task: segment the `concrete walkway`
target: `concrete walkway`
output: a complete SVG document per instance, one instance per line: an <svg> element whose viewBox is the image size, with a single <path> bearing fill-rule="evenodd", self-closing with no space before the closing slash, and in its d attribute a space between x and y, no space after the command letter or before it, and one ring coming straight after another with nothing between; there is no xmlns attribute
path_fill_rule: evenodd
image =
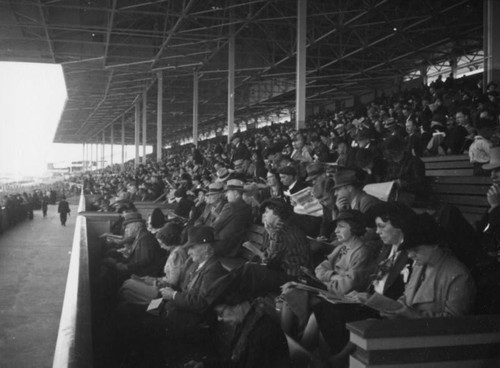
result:
<svg viewBox="0 0 500 368"><path fill-rule="evenodd" d="M74 230L77 206L70 206L71 214L65 227L61 226L56 205L50 205L46 219L42 217L41 210L35 211L34 220L26 220L0 235L0 367L16 368L35 367L40 368L51 367L56 341L69 263Z"/></svg>

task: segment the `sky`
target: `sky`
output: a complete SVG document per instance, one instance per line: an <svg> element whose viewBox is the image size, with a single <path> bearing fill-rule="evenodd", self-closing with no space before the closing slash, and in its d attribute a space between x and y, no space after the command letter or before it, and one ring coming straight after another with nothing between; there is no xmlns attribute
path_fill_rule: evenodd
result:
<svg viewBox="0 0 500 368"><path fill-rule="evenodd" d="M59 144L52 143L67 97L63 71L61 65L11 62L0 62L0 177L8 175L15 178L20 178L24 176L40 176L45 174L48 163L54 163L56 168L67 166L73 161L83 161L83 146L79 144ZM121 162L121 145L116 145L113 150L115 163ZM124 159L128 160L133 158L135 148L128 145ZM109 164L110 147L108 144L105 149L107 164ZM148 153L152 150L148 146Z"/></svg>
<svg viewBox="0 0 500 368"><path fill-rule="evenodd" d="M82 147L77 145L54 145L52 142L67 96L61 65L25 63L0 62L0 175L12 174L36 176L42 174L51 160L62 149L68 159L76 154L78 148L79 157L82 158Z"/></svg>

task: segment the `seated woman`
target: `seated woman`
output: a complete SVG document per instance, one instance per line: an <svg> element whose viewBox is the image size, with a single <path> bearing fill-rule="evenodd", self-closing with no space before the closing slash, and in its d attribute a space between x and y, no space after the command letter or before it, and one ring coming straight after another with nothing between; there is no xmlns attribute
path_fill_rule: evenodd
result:
<svg viewBox="0 0 500 368"><path fill-rule="evenodd" d="M341 297L353 291L366 291L370 281L370 275L374 272L376 265L376 249L369 245L365 244L362 238L366 231L366 222L365 217L359 210L346 210L339 213L336 222L335 233L339 244L327 258L327 259L317 266L315 270L316 277L322 282L330 293ZM293 316L297 316L299 326L304 326L309 314L310 305L319 303L319 299L309 300L307 292L297 289L295 283L288 283L282 286L284 303L281 311L282 327L286 332L293 334L296 323Z"/></svg>
<svg viewBox="0 0 500 368"><path fill-rule="evenodd" d="M181 270L188 257L186 250L181 246L179 246L180 238L182 227L178 224L170 222L156 232L155 236L162 249L166 250L169 254L164 267L165 276L161 277L143 276L144 277L135 276L125 281L119 291L119 299L123 302L138 304L149 304L152 299L158 298L161 295L159 290L167 286L174 287L178 287L180 278Z"/></svg>
<svg viewBox="0 0 500 368"><path fill-rule="evenodd" d="M457 317L470 313L474 302L476 289L473 279L467 268L459 261L455 257L449 250L444 247L442 230L435 220L428 214L424 213L414 217L412 224L405 232L405 240L401 248L408 251L408 257L414 260L415 264L412 274L403 294L398 300L402 305L401 309L391 312L385 312L381 315L391 318Z"/></svg>

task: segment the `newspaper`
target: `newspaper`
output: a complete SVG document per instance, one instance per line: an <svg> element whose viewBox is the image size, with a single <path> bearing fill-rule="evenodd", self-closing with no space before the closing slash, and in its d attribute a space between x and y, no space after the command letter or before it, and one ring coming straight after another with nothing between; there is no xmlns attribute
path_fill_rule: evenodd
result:
<svg viewBox="0 0 500 368"><path fill-rule="evenodd" d="M316 294L323 299L333 304L340 304L338 303L347 304L359 304L359 302L349 298L345 297L339 296L328 291L312 286L300 283L294 283L294 285L297 289L306 291L311 292Z"/></svg>
<svg viewBox="0 0 500 368"><path fill-rule="evenodd" d="M365 305L371 308L381 312L390 312L398 310L404 306L400 303L390 298L384 296L378 293L374 293L365 303Z"/></svg>
<svg viewBox="0 0 500 368"><path fill-rule="evenodd" d="M377 183L369 184L365 185L363 189L366 193L375 197L382 201L387 202L393 199L393 197L395 194L395 190L397 189L395 185L395 181L388 181L390 182Z"/></svg>
<svg viewBox="0 0 500 368"><path fill-rule="evenodd" d="M162 298L152 299L148 306L146 311L151 314L154 315L158 316L160 312L161 308L164 303Z"/></svg>
<svg viewBox="0 0 500 368"><path fill-rule="evenodd" d="M256 245L250 241L246 241L248 242L245 242L241 245L244 247L260 258L263 259L265 258L265 255L263 251Z"/></svg>
<svg viewBox="0 0 500 368"><path fill-rule="evenodd" d="M308 215L316 217L321 217L323 214L323 209L321 205L317 199L313 196L312 192L312 188L308 187L300 191L290 195L291 200L295 203L294 208L294 213Z"/></svg>

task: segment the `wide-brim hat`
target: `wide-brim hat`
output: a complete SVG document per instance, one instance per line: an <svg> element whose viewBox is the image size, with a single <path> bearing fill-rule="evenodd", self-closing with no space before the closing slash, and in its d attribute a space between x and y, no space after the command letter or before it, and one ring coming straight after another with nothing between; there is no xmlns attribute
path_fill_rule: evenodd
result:
<svg viewBox="0 0 500 368"><path fill-rule="evenodd" d="M383 122L383 125L386 127L391 127L397 124L396 123L396 122L394 118L391 117L387 119Z"/></svg>
<svg viewBox="0 0 500 368"><path fill-rule="evenodd" d="M243 192L244 190L244 183L240 180L236 179L232 179L227 182L226 190L235 190Z"/></svg>
<svg viewBox="0 0 500 368"><path fill-rule="evenodd" d="M362 227L366 227L368 222L366 216L361 212L357 210L353 210L351 209L349 210L345 210L341 211L335 220L336 225L339 221L353 222L357 224L358 224Z"/></svg>
<svg viewBox="0 0 500 368"><path fill-rule="evenodd" d="M189 248L196 245L211 244L215 242L215 237L214 228L207 226L195 226L188 229L188 238L187 242L182 246L185 248Z"/></svg>
<svg viewBox="0 0 500 368"><path fill-rule="evenodd" d="M315 179L319 176L325 173L325 169L322 163L318 162L314 162L310 164L309 164L306 169L307 174L306 181L311 181Z"/></svg>
<svg viewBox="0 0 500 368"><path fill-rule="evenodd" d="M342 169L344 170L339 170L335 173L334 178L335 184L333 188L334 190L341 187L348 185L359 184L360 182L357 172L354 170L346 169Z"/></svg>
<svg viewBox="0 0 500 368"><path fill-rule="evenodd" d="M489 163L482 165L483 170L492 170L500 167L500 147L495 147L490 149L490 158Z"/></svg>
<svg viewBox="0 0 500 368"><path fill-rule="evenodd" d="M207 191L206 195L211 195L223 193L225 188L224 189L224 184L220 182L213 182L215 183L211 183L208 188L208 193Z"/></svg>
<svg viewBox="0 0 500 368"><path fill-rule="evenodd" d="M407 226L403 229L404 239L403 243L400 245L399 250L406 250L414 248L418 246L425 245L431 246L441 244L444 234L443 230L433 217L427 213L423 213L421 214L417 214L412 217L410 222L412 226Z"/></svg>
<svg viewBox="0 0 500 368"><path fill-rule="evenodd" d="M227 168L219 168L221 169L217 170L217 180L221 181L225 181L229 179L230 175L231 174Z"/></svg>
<svg viewBox="0 0 500 368"><path fill-rule="evenodd" d="M235 160L233 163L234 168L241 167L243 165L244 161L243 159L237 159L239 160Z"/></svg>

